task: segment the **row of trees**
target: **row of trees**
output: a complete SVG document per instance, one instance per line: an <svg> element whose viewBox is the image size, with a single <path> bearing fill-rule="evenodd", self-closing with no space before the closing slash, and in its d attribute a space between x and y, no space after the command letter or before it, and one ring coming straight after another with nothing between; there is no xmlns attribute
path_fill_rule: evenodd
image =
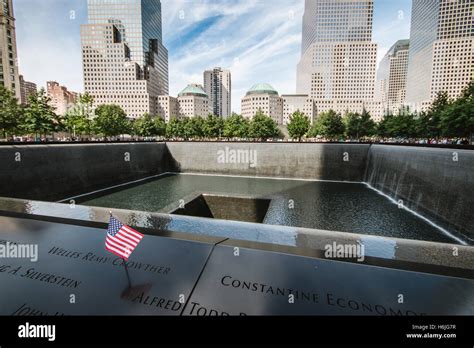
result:
<svg viewBox="0 0 474 348"><path fill-rule="evenodd" d="M34 94L29 96L28 105L19 105L14 95L10 90L0 87L0 130L4 138L10 138L14 135L33 135L37 138L60 132L66 132L77 138L90 138L97 136L108 138L126 134L144 137L153 137L157 136L188 139L205 137L210 138L224 137L231 138L271 138L280 136L280 132L275 122L269 117L260 112L250 121L239 115L235 114L225 120L216 116L210 115L205 118L198 117L181 119L173 118L167 125L161 117L156 117L146 114L134 121L127 118L124 110L119 105L101 105L93 110L93 99L87 93L79 97L78 103L71 108L64 117L57 115L50 103L51 99L47 95L43 89Z"/></svg>
<svg viewBox="0 0 474 348"><path fill-rule="evenodd" d="M420 113L400 112L398 116L390 115L385 116L378 126L379 134L382 136L412 138L437 138L441 137L452 138L468 138L474 131L474 82L471 82L463 92L459 98L453 99L449 98L446 92L440 92L428 110Z"/></svg>
<svg viewBox="0 0 474 348"><path fill-rule="evenodd" d="M290 138L301 140L305 136L310 138L321 137L328 139L336 140L342 138L359 139L365 137L375 135L377 126L371 118L370 114L365 111L361 114L355 113L347 113L344 117L332 110L321 113L317 120L312 126L308 117L297 110L290 118L290 121L287 127Z"/></svg>
<svg viewBox="0 0 474 348"><path fill-rule="evenodd" d="M412 112L403 108L397 115L389 114L385 115L381 122L375 123L368 112L364 111L360 114L348 112L344 117L332 110L320 114L312 127L308 118L299 112L293 114L288 125L288 130L290 137L300 139L304 136L311 137L323 137L327 139L358 139L370 137L389 138L438 138L442 137L451 138L468 138L474 131L474 82L470 83L459 98L451 100L445 92L439 93L429 109L420 113Z"/></svg>
<svg viewBox="0 0 474 348"><path fill-rule="evenodd" d="M87 94L81 95L77 104L69 110L65 116L58 116L50 105L50 99L43 89L29 97L29 104L25 106L19 105L17 100L10 90L0 87L0 130L5 138L14 135L27 135L43 136L60 132L67 132L75 137L84 137L101 136L107 138L127 134L145 137L157 136L186 139L197 138L239 138L262 139L282 137L282 135L275 121L260 111L250 120L234 113L227 120L211 115L205 118L198 117L181 119L173 118L166 125L161 117L153 117L147 114L134 121L128 119L123 109L117 105L102 105L93 110L93 98ZM348 112L343 116L332 110L321 113L313 125L305 115L298 111L293 114L287 127L289 136L294 139L321 137L332 140L347 139L358 139L370 137L413 138L466 137L474 132L474 83L471 83L458 99L449 99L446 93L440 93L427 111L418 114L401 109L398 115L387 114L377 125L368 112L356 113Z"/></svg>
<svg viewBox="0 0 474 348"><path fill-rule="evenodd" d="M169 123L165 124L160 117L152 118L147 115L135 121L133 125L136 135L145 136L165 136L169 138L191 139L194 138L248 138L257 139L276 138L281 136L280 131L275 121L261 112L259 112L250 120L246 119L240 115L233 114L225 120L219 117L213 115L209 115L205 118L200 117L186 118L172 118Z"/></svg>

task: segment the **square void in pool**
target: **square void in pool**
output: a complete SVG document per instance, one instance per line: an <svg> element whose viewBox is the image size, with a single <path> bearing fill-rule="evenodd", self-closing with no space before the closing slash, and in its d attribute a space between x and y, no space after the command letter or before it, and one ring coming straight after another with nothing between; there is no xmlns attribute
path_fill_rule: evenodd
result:
<svg viewBox="0 0 474 348"><path fill-rule="evenodd" d="M433 225L404 209L400 209L393 202L361 183L314 181L186 174L164 176L142 184L117 188L112 191L103 191L98 195L82 197L79 203L84 205L153 212L171 213L272 224L375 235L442 242L455 242L451 238Z"/></svg>
<svg viewBox="0 0 474 348"><path fill-rule="evenodd" d="M172 211L171 214L184 215L211 218L258 223L263 223L271 201L270 199L252 198L224 196L205 194L201 194L192 200Z"/></svg>

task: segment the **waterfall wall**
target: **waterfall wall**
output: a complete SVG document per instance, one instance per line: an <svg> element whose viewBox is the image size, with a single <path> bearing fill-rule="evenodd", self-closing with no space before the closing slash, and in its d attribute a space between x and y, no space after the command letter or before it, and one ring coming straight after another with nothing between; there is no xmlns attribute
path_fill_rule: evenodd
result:
<svg viewBox="0 0 474 348"><path fill-rule="evenodd" d="M374 188L388 195L407 207L423 215L439 225L457 233L461 238L470 240L471 245L474 241L474 151L468 150L379 145L373 145L369 150L365 181Z"/></svg>

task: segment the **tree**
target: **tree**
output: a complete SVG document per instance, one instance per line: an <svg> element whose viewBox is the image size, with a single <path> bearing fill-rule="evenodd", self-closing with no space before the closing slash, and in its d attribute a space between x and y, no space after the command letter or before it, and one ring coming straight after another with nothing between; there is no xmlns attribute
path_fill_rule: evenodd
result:
<svg viewBox="0 0 474 348"><path fill-rule="evenodd" d="M474 81L468 85L459 98L444 108L440 115L439 120L440 130L442 135L448 137L464 137L468 138L474 131Z"/></svg>
<svg viewBox="0 0 474 348"><path fill-rule="evenodd" d="M425 125L427 132L426 132L429 137L439 137L441 134L440 121L441 115L444 111L452 102L447 93L447 92L442 91L438 92L435 99L426 113Z"/></svg>
<svg viewBox="0 0 474 348"><path fill-rule="evenodd" d="M263 114L263 112L259 109L256 114L251 121L249 125L248 133L249 137L258 139L262 139L274 138L279 136L280 132L276 123L273 119L268 116Z"/></svg>
<svg viewBox="0 0 474 348"><path fill-rule="evenodd" d="M105 104L97 107L95 111L94 127L98 133L104 135L106 138L112 136L117 136L129 132L131 128L130 122L127 118L125 112L120 106L112 104Z"/></svg>
<svg viewBox="0 0 474 348"><path fill-rule="evenodd" d="M374 135L376 130L376 124L374 120L372 118L369 112L367 112L364 107L362 114L360 116L360 120L359 137L363 137L370 136Z"/></svg>
<svg viewBox="0 0 474 348"><path fill-rule="evenodd" d="M391 114L386 114L379 124L377 128L377 132L379 136L384 137L409 138L417 136L418 129L418 120L414 114L403 112L395 116Z"/></svg>
<svg viewBox="0 0 474 348"><path fill-rule="evenodd" d="M343 117L343 121L345 128L345 136L351 139L359 139L359 135L360 131L361 123L360 115L357 113L349 112Z"/></svg>
<svg viewBox="0 0 474 348"><path fill-rule="evenodd" d="M221 137L223 132L224 126L224 120L220 117L212 115L208 115L208 116L204 121L202 127L202 129L204 136L211 138L216 138Z"/></svg>
<svg viewBox="0 0 474 348"><path fill-rule="evenodd" d="M184 124L184 136L186 139L199 138L203 136L203 127L204 121L201 117L197 116L195 117L184 119L186 120Z"/></svg>
<svg viewBox="0 0 474 348"><path fill-rule="evenodd" d="M3 137L7 138L9 134L11 135L17 131L21 121L23 115L21 107L18 105L18 101L12 91L11 91L0 85L0 129L2 133Z"/></svg>
<svg viewBox="0 0 474 348"><path fill-rule="evenodd" d="M166 132L166 124L162 117L158 116L154 118L154 134L158 136L165 136Z"/></svg>
<svg viewBox="0 0 474 348"><path fill-rule="evenodd" d="M92 124L92 120L81 115L72 114L68 113L65 118L65 129L71 134L75 136L80 135L91 135L93 126Z"/></svg>
<svg viewBox="0 0 474 348"><path fill-rule="evenodd" d="M307 133L310 128L310 122L309 118L298 110L293 113L287 126L288 131L291 138L297 138L300 143L302 137Z"/></svg>
<svg viewBox="0 0 474 348"><path fill-rule="evenodd" d="M369 113L364 109L362 114L349 112L344 116L343 121L345 128L345 134L347 138L354 139L359 139L363 137L374 135L376 127L375 123L372 119Z"/></svg>
<svg viewBox="0 0 474 348"><path fill-rule="evenodd" d="M94 115L93 110L93 97L86 93L80 95L78 101L74 107L68 110L65 116L65 127L69 133L76 135L87 135L90 137L93 131L93 119Z"/></svg>
<svg viewBox="0 0 474 348"><path fill-rule="evenodd" d="M341 137L344 133L345 129L342 119L341 115L337 113L333 110L328 110L330 111L321 113L311 129L309 133L310 136L315 137L319 135L329 139L337 139Z"/></svg>
<svg viewBox="0 0 474 348"><path fill-rule="evenodd" d="M93 98L88 92L84 92L86 93L80 95L79 98L79 103L77 103L81 106L82 110L82 115L87 118L92 119L94 115L93 114Z"/></svg>
<svg viewBox="0 0 474 348"><path fill-rule="evenodd" d="M169 138L179 138L184 137L184 122L177 118L173 117L166 126L166 136Z"/></svg>
<svg viewBox="0 0 474 348"><path fill-rule="evenodd" d="M389 113L384 115L381 121L377 124L376 131L377 135L383 138L390 137L392 136L392 127L393 119L395 116L391 113Z"/></svg>
<svg viewBox="0 0 474 348"><path fill-rule="evenodd" d="M223 131L223 135L228 138L243 138L248 136L249 121L245 118L240 115L233 113L230 117L225 120L224 125Z"/></svg>
<svg viewBox="0 0 474 348"><path fill-rule="evenodd" d="M144 137L148 137L152 136L156 134L156 130L154 121L151 116L147 113L146 112L143 116L135 120L133 124L133 130L134 134Z"/></svg>
<svg viewBox="0 0 474 348"><path fill-rule="evenodd" d="M49 105L50 99L46 94L46 93L43 87L41 90L29 96L28 100L29 104L24 108L24 121L21 128L28 134L35 134L35 137L51 133L60 128L61 124L60 125L61 120L55 113L53 107Z"/></svg>

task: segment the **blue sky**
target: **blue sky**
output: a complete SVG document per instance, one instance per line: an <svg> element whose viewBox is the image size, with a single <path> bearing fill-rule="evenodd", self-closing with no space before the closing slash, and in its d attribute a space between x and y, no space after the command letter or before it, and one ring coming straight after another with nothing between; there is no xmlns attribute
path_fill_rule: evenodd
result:
<svg viewBox="0 0 474 348"><path fill-rule="evenodd" d="M232 103L234 111L240 112L240 99L253 84L261 82L271 83L281 94L294 93L296 84L296 66L300 57L302 16L304 11L304 0L162 0L163 14L163 32L164 42L169 51L170 77L170 94L175 95L189 83L202 83L202 71L218 65L231 70L233 83ZM14 0L20 72L28 80L45 87L47 80L55 80L73 90L81 93L83 89L80 40L80 25L87 23L87 0ZM374 29L373 39L379 46L379 61L396 40L409 38L411 0L375 0Z"/></svg>

